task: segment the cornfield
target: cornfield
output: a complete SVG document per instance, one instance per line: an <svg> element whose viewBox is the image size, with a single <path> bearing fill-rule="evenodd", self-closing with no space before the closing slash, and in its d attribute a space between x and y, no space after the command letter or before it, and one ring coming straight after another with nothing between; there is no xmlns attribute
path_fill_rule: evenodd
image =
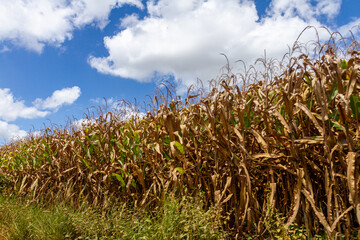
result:
<svg viewBox="0 0 360 240"><path fill-rule="evenodd" d="M0 185L7 193L28 197L34 201L45 202L65 201L77 205L84 201L103 209L115 202L126 203L134 207L144 208L160 206L163 193L174 192L179 196L189 195L202 196L206 208L216 205L221 207L224 218L224 228L238 237L252 235L265 236L270 230L267 223L270 216L275 213L284 219L285 230L294 225L305 226L309 235L325 233L332 239L342 233L350 240L360 229L360 52L349 46L347 57L342 59L334 45L324 44L313 58L304 53L289 59L289 63L281 74L268 79L265 75L246 85L239 85L240 77L230 72L221 76L218 82L207 95L190 94L184 99L177 97L171 101L160 103L159 96L154 97L154 108L143 117L134 117L125 121L113 112L102 113L93 121L83 125L81 129L46 129L41 136L35 136L3 146L0 150Z"/></svg>

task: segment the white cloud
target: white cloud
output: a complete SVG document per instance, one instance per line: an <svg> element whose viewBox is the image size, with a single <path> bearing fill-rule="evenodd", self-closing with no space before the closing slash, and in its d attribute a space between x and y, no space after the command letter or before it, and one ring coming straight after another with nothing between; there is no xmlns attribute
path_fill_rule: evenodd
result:
<svg viewBox="0 0 360 240"><path fill-rule="evenodd" d="M79 87L75 86L71 88L66 88L59 90L54 91L52 95L44 100L39 98L36 99L33 103L36 108L41 109L53 109L57 110L60 107L64 105L68 105L72 104L78 99L81 94L81 91Z"/></svg>
<svg viewBox="0 0 360 240"><path fill-rule="evenodd" d="M55 45L61 43L67 39L71 38L71 33L72 27L70 19L73 14L72 9L66 6L66 1L62 1L34 0L32 1L16 0L10 1L1 1L0 6L0 40L9 40L16 44L41 53L44 43Z"/></svg>
<svg viewBox="0 0 360 240"><path fill-rule="evenodd" d="M6 46L3 46L1 50L0 49L0 53L8 52L12 50Z"/></svg>
<svg viewBox="0 0 360 240"><path fill-rule="evenodd" d="M16 125L7 123L8 122L0 121L0 137L5 140L8 141L10 141L14 139L20 139L25 137L29 134L26 131L22 130Z"/></svg>
<svg viewBox="0 0 360 240"><path fill-rule="evenodd" d="M48 0L13 0L9 1L3 0L0 3L0 41L9 41L16 45L18 45L40 53L46 44L58 46L67 39L71 39L74 29L82 27L87 24L95 23L100 28L105 27L108 21L108 16L112 8L120 7L124 4L131 4L141 8L142 5L140 0Z"/></svg>
<svg viewBox="0 0 360 240"><path fill-rule="evenodd" d="M25 137L28 133L25 131L20 129L17 125L8 123L11 121L14 121L20 118L29 119L44 117L51 113L50 111L44 111L44 109L52 110L56 110L60 107L66 104L72 104L77 100L81 93L80 88L76 86L71 88L66 88L59 90L54 91L52 95L44 100L39 98L34 101L32 106L26 106L25 101L16 99L11 92L10 89L0 89L0 140L4 139L9 142L13 137L21 138Z"/></svg>
<svg viewBox="0 0 360 240"><path fill-rule="evenodd" d="M123 28L131 27L135 26L138 22L139 20L138 15L134 14L130 14L132 15L128 15L122 19L121 18L121 22L120 26Z"/></svg>
<svg viewBox="0 0 360 240"><path fill-rule="evenodd" d="M355 36L359 36L360 30L360 18L355 18L353 21L345 25L340 27L338 30L338 32L342 34L342 36L346 37L350 37L352 33Z"/></svg>
<svg viewBox="0 0 360 240"><path fill-rule="evenodd" d="M4 89L0 89L0 119L6 121L6 122L11 121L13 121L19 118L31 119L39 117L44 117L50 113L50 112L46 111L42 111L38 109L35 107L30 107L26 106L23 100L19 100L15 99L13 95L10 91L11 90L6 88Z"/></svg>
<svg viewBox="0 0 360 240"><path fill-rule="evenodd" d="M133 16L127 17L122 23L123 30L113 36L104 37L104 44L108 51L108 56L102 57L89 56L88 63L101 73L133 79L140 81L150 81L155 74L165 75L171 74L184 85L190 85L195 82L198 77L205 81L217 76L221 67L226 63L224 57L219 54L224 52L229 58L231 64L240 59L244 60L247 64L251 64L266 51L268 57L280 59L294 42L302 30L309 25L319 27L323 24L318 20L323 15L329 20L339 13L341 0L319 0L314 4L307 0L273 0L270 5L264 18L259 19L254 2L249 0L185 0L181 1L163 0L152 0L147 3L148 16L141 20ZM304 42L316 39L315 31L305 31L300 40ZM319 30L320 39L324 40L330 38L326 30Z"/></svg>
<svg viewBox="0 0 360 240"><path fill-rule="evenodd" d="M328 19L331 19L338 15L339 13L342 1L343 0L331 0L333 1L325 0L318 0L318 3L316 7L318 10L318 14L322 14L328 17Z"/></svg>
<svg viewBox="0 0 360 240"><path fill-rule="evenodd" d="M73 20L76 26L80 26L85 25L92 22L96 23L98 27L103 28L107 25L108 21L108 17L112 9L120 7L125 4L133 5L143 10L143 6L140 0L100 0L102 1L96 0L76 0L72 2L72 8L75 9L76 15Z"/></svg>
<svg viewBox="0 0 360 240"><path fill-rule="evenodd" d="M322 15L329 19L333 18L339 13L341 5L342 0L317 0L315 5L312 4L310 0L272 0L270 7L268 10L268 16L273 17L284 16L282 17L291 18L297 16L307 21L311 21L314 17L318 17Z"/></svg>

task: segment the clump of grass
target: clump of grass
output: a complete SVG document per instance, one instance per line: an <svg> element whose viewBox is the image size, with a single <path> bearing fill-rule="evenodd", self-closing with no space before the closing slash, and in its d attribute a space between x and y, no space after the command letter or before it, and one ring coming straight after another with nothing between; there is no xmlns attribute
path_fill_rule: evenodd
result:
<svg viewBox="0 0 360 240"><path fill-rule="evenodd" d="M203 210L202 205L190 198L185 198L178 200L173 197L166 198L163 205L154 211L145 211L124 209L119 207L107 212L100 212L85 205L77 209L66 207L59 205L48 208L44 208L37 205L27 203L23 200L0 197L0 239L60 239L176 239L225 239L227 235L221 228L222 223L218 213L219 209L212 208L207 211Z"/></svg>
<svg viewBox="0 0 360 240"><path fill-rule="evenodd" d="M100 239L106 236L110 236L115 239L225 239L227 235L221 228L222 224L220 217L219 210L214 208L204 211L201 203L196 203L193 199L185 198L179 200L169 196L165 201L163 205L155 210L150 212L146 211L130 211L124 209L110 213L110 220L103 215L99 215L92 211L82 211L72 215L72 220L77 227L77 231L82 232L82 235L88 237L95 236Z"/></svg>
<svg viewBox="0 0 360 240"><path fill-rule="evenodd" d="M51 210L43 209L39 206L27 204L24 200L15 199L11 198L7 198L0 196L0 239L41 239L65 239L66 236L73 236L74 228L71 223L70 218L67 213L63 209L55 207Z"/></svg>

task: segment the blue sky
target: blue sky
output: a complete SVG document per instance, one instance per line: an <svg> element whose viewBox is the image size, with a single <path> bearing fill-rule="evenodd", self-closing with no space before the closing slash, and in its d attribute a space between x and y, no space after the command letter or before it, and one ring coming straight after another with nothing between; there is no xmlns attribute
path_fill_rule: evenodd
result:
<svg viewBox="0 0 360 240"><path fill-rule="evenodd" d="M315 1L303 0L181 0L144 0L1 0L0 5L0 144L8 142L15 137L24 137L28 131L38 130L51 122L57 124L65 124L69 118L81 119L88 108L101 103L101 99L105 98L110 101L123 99L131 101L135 98L140 102L145 100L145 95L153 94L158 83L164 79L170 78L177 82L179 94L199 78L206 81L217 76L226 62L221 53L225 53L236 68L235 60L242 59L249 65L257 58L263 56L264 49L270 57L280 58L292 44L303 29L308 25L328 27L332 31L340 31L345 37L351 29L355 35L359 35L360 13L360 0L319 0ZM308 31L299 39L304 42L315 39L314 31ZM328 32L319 30L320 40L325 40L329 38Z"/></svg>

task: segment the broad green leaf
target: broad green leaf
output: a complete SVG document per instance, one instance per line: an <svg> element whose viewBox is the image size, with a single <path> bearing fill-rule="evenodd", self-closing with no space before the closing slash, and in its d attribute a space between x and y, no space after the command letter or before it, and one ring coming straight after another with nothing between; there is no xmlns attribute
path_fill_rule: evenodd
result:
<svg viewBox="0 0 360 240"><path fill-rule="evenodd" d="M183 175L184 173L185 175L185 171L182 169L184 168L178 167L174 169L179 172L179 173Z"/></svg>
<svg viewBox="0 0 360 240"><path fill-rule="evenodd" d="M137 188L137 185L134 179L131 180L131 185L135 188Z"/></svg>
<svg viewBox="0 0 360 240"><path fill-rule="evenodd" d="M304 77L305 77L306 82L310 88L312 90L313 90L312 83L311 84L311 79L309 79L309 77L305 75Z"/></svg>
<svg viewBox="0 0 360 240"><path fill-rule="evenodd" d="M282 104L280 108L280 113L284 118L285 107L285 103L282 103Z"/></svg>
<svg viewBox="0 0 360 240"><path fill-rule="evenodd" d="M244 123L246 128L249 128L251 124L250 123L249 117L247 113L245 113L244 116Z"/></svg>
<svg viewBox="0 0 360 240"><path fill-rule="evenodd" d="M352 111L352 115L354 119L359 120L360 120L360 101L358 97L359 96L354 95L350 97L350 104Z"/></svg>
<svg viewBox="0 0 360 240"><path fill-rule="evenodd" d="M341 63L341 68L343 69L347 69L348 68L347 63L344 59Z"/></svg>
<svg viewBox="0 0 360 240"><path fill-rule="evenodd" d="M168 135L165 135L164 137L164 141L166 144L170 144L170 139Z"/></svg>
<svg viewBox="0 0 360 240"><path fill-rule="evenodd" d="M92 169L86 160L82 158L80 158L80 159L85 166L91 170L92 173L93 170Z"/></svg>
<svg viewBox="0 0 360 240"><path fill-rule="evenodd" d="M335 80L332 86L331 93L330 91L330 96L329 105L332 101L336 96L338 92L337 85L337 80Z"/></svg>
<svg viewBox="0 0 360 240"><path fill-rule="evenodd" d="M337 129L341 131L345 130L344 129L341 125L335 122L331 121L331 126L336 128Z"/></svg>
<svg viewBox="0 0 360 240"><path fill-rule="evenodd" d="M76 139L76 142L80 144L80 146L84 149L82 150L87 151L87 148L80 140Z"/></svg>
<svg viewBox="0 0 360 240"><path fill-rule="evenodd" d="M137 144L141 142L140 139L139 132L138 131L134 131L134 135L135 143L137 143Z"/></svg>
<svg viewBox="0 0 360 240"><path fill-rule="evenodd" d="M166 151L163 151L163 154L168 161L172 160L171 159L170 157Z"/></svg>
<svg viewBox="0 0 360 240"><path fill-rule="evenodd" d="M117 146L121 151L125 153L126 152L127 152L122 144L117 144Z"/></svg>
<svg viewBox="0 0 360 240"><path fill-rule="evenodd" d="M184 150L182 145L180 145L182 144L176 141L174 141L174 144L178 150L179 150L181 154L184 154Z"/></svg>
<svg viewBox="0 0 360 240"><path fill-rule="evenodd" d="M122 187L126 187L124 186L126 185L121 175L114 173L113 172L113 176L116 177L116 178L120 183Z"/></svg>
<svg viewBox="0 0 360 240"><path fill-rule="evenodd" d="M93 170L87 161L75 151L72 152L74 152L76 156L78 156L82 163L88 168L92 171L93 171Z"/></svg>

